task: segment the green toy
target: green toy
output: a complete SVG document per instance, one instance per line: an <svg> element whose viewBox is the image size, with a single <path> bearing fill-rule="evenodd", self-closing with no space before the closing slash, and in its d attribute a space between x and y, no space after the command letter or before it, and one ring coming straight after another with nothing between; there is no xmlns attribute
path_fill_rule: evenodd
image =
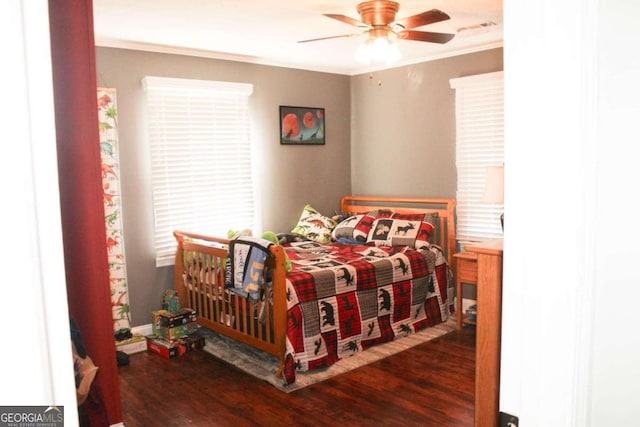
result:
<svg viewBox="0 0 640 427"><path fill-rule="evenodd" d="M266 231L262 234L261 238L265 240L269 241L277 245L280 245L279 240L275 232L270 231ZM285 259L285 270L286 272L290 272L292 268L291 262L286 251L284 251Z"/></svg>
<svg viewBox="0 0 640 427"><path fill-rule="evenodd" d="M162 308L172 313L177 313L181 308L180 304L180 300L175 290L166 290L163 297L162 302Z"/></svg>
<svg viewBox="0 0 640 427"><path fill-rule="evenodd" d="M245 236L252 236L252 232L250 229L238 230L230 230L232 229L228 230L227 235L228 239L231 240L238 238L236 237Z"/></svg>

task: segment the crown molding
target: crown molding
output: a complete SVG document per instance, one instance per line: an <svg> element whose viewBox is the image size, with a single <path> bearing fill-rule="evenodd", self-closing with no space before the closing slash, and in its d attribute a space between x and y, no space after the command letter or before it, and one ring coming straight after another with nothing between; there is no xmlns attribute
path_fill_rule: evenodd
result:
<svg viewBox="0 0 640 427"><path fill-rule="evenodd" d="M254 56L181 47L95 37L95 46L100 47L116 48L149 52L189 56L254 64L287 68L352 76L361 74L390 69L457 56L503 47L503 41L484 44L459 50L402 61L402 60L390 65L376 66L369 66L361 68L342 68L327 66L303 64L297 64L289 62L285 62Z"/></svg>

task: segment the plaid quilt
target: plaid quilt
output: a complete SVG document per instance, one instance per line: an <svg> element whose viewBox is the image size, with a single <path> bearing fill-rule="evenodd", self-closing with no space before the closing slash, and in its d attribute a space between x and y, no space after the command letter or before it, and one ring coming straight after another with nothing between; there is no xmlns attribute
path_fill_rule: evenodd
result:
<svg viewBox="0 0 640 427"><path fill-rule="evenodd" d="M376 345L406 336L420 330L446 321L452 309L453 280L443 252L435 245L419 251L405 246L381 247L337 243L321 244L314 242L297 242L285 246L294 268L287 276L286 288L288 309L287 346L284 374L285 384L294 383L296 371L308 371L329 366L341 359Z"/></svg>

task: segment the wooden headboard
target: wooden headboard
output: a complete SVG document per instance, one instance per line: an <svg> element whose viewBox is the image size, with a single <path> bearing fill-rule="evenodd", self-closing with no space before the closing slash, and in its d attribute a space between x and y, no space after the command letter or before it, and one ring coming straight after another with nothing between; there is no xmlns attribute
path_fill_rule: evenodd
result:
<svg viewBox="0 0 640 427"><path fill-rule="evenodd" d="M350 214L364 213L378 209L388 209L400 213L437 213L439 222L436 226L436 232L432 242L441 247L447 256L447 260L453 270L454 266L453 255L456 251L455 232L455 199L439 198L412 198L390 197L350 196L344 196L341 201L341 210Z"/></svg>

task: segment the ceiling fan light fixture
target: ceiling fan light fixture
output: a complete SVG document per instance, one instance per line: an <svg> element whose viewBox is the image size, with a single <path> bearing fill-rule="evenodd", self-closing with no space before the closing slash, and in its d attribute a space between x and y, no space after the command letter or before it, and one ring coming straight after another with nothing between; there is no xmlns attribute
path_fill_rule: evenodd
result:
<svg viewBox="0 0 640 427"><path fill-rule="evenodd" d="M399 60L401 56L400 52L394 40L386 36L377 37L369 38L359 46L355 54L356 61L366 64L379 63L391 64Z"/></svg>
<svg viewBox="0 0 640 427"><path fill-rule="evenodd" d="M355 19L349 16L338 14L323 14L329 18L334 19L353 26L364 28L368 38L357 50L354 56L358 62L369 64L373 62L390 64L400 59L400 52L395 43L397 39L441 44L449 42L455 35L442 33L419 31L413 29L450 19L449 15L437 9L433 9L401 19L396 19L396 15L399 10L399 2L388 0L369 0L357 4L357 10L361 20ZM299 43L355 36L359 34L346 34L299 41Z"/></svg>

